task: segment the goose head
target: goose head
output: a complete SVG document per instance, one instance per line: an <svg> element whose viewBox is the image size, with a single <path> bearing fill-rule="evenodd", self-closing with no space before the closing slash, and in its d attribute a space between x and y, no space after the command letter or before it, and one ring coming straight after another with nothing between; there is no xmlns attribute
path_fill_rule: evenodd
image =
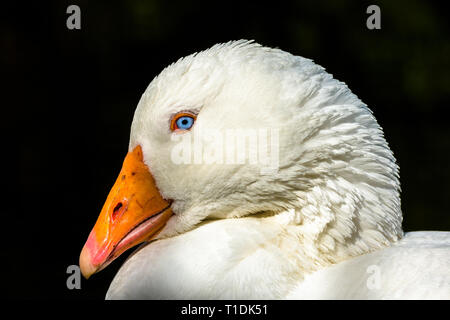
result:
<svg viewBox="0 0 450 320"><path fill-rule="evenodd" d="M331 263L389 245L402 236L398 173L396 162L371 111L343 83L336 80L321 67L310 60L248 41L236 41L222 44L181 59L163 70L150 84L142 96L136 110L131 128L129 150L118 178L82 251L80 258L81 270L86 277L102 269L126 250L144 241L174 237L188 232L203 224L225 219L255 219L282 226L283 232L293 235L303 249L298 253L311 257L315 265L327 262Z"/></svg>

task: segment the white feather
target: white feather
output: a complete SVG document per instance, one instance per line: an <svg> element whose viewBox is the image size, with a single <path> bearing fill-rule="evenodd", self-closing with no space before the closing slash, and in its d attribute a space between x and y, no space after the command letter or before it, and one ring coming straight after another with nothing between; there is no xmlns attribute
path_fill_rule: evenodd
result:
<svg viewBox="0 0 450 320"><path fill-rule="evenodd" d="M449 233L420 233L403 236L398 167L379 126L371 112L347 87L310 60L246 41L237 41L219 45L182 59L167 68L151 82L138 105L131 129L130 150L139 144L143 147L144 160L149 167L163 196L174 201L172 207L175 213L157 240L140 249L127 260L111 284L106 298L247 299L315 298L365 298L440 297L449 298ZM279 171L271 175L261 174L259 165L239 164L177 164L170 160L175 143L168 128L171 115L182 110L194 110L200 113L190 134L195 135L213 129L223 132L229 129L269 129L279 131ZM367 266L377 265L382 271L381 287L374 291L367 288ZM218 140L207 141L207 147L215 147Z"/></svg>

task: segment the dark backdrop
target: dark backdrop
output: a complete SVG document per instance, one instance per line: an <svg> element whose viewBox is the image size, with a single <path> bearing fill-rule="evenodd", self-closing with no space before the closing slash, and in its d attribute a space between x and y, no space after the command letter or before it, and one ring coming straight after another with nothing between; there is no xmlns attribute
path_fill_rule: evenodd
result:
<svg viewBox="0 0 450 320"><path fill-rule="evenodd" d="M11 5L1 4L1 73L3 82L0 101L4 164L2 170L4 191L1 226L3 242L1 249L2 295L15 298L103 298L109 283L125 257L121 257L106 269L88 281L82 280L82 290L66 289L66 266L78 263L79 253L115 179L127 150L130 126L136 105L148 84L165 66L181 57L206 48L216 43L245 38L313 59L340 80L345 82L373 110L400 165L405 230L450 230L450 133L448 118L450 84L449 63L450 50L448 12L442 5L428 1L308 1L263 3L164 1L85 1L73 0ZM66 9L71 3L81 6L82 30L68 30ZM372 3L381 7L381 30L368 30L366 9Z"/></svg>

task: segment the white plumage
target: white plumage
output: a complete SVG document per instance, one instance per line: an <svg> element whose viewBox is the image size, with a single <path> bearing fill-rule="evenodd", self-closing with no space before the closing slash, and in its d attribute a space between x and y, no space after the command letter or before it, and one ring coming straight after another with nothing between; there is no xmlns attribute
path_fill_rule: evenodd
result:
<svg viewBox="0 0 450 320"><path fill-rule="evenodd" d="M161 194L167 199L173 200L172 208L175 214L155 241L142 247L125 262L110 286L106 298L245 299L319 299L354 298L358 299L409 298L450 298L450 232L420 232L403 235L399 191L398 168L381 130L371 112L347 87L310 60L246 41L237 41L219 45L182 59L168 67L150 84L140 101L132 124L130 150L141 144L145 162L151 170ZM182 110L194 110L199 113L191 134L201 135L209 129L225 132L230 129L266 129L279 131L279 170L271 174L262 174L258 164L191 163L177 164L170 158L177 141L168 127L171 115ZM218 140L209 139L204 143L209 147L217 147Z"/></svg>

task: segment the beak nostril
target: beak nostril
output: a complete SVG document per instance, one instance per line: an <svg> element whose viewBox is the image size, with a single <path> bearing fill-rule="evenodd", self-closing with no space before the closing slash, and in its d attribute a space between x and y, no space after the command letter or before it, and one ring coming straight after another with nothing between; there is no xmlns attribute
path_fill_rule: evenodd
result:
<svg viewBox="0 0 450 320"><path fill-rule="evenodd" d="M113 220L115 220L119 214L120 212L121 214L123 206L122 202L119 202L115 207L113 210L112 217Z"/></svg>

